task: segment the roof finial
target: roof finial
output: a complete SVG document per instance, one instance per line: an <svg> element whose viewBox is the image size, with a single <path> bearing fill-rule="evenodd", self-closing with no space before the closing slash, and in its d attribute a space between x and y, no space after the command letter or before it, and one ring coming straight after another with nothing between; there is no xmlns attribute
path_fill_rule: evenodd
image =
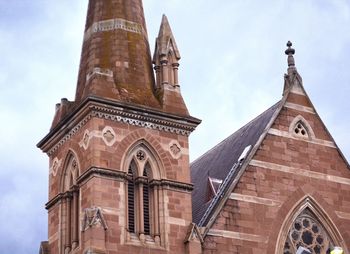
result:
<svg viewBox="0 0 350 254"><path fill-rule="evenodd" d="M293 55L295 54L295 49L291 48L292 44L289 40L286 45L289 47L285 50L285 54L288 55L288 74L293 70L295 70L295 63Z"/></svg>

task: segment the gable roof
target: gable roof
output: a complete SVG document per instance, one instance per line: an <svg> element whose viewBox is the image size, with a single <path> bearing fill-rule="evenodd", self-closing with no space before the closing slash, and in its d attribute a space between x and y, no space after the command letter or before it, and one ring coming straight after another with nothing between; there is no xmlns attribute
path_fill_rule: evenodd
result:
<svg viewBox="0 0 350 254"><path fill-rule="evenodd" d="M193 162L191 164L191 178L194 185L194 189L192 193L193 220L195 223L199 223L213 200L208 200L209 190L208 185L209 177L224 180L227 176L232 168L235 164L246 147L250 145L253 147L258 141L260 137L273 117L275 112L280 108L281 102L281 100L227 138ZM240 167L233 169L238 172Z"/></svg>
<svg viewBox="0 0 350 254"><path fill-rule="evenodd" d="M263 141L272 125L285 105L291 93L304 95L309 104L314 110L314 114L319 120L337 150L344 161L349 170L350 166L319 116L314 107L302 84L302 79L295 67L295 62L293 56L295 50L291 48L292 43L287 43L288 48L285 53L288 55L288 74L285 74L283 95L281 100L263 113L206 153L191 164L191 177L194 184L194 191L192 192L193 214L193 221L202 227L202 237L205 237L228 198L253 157ZM209 177L223 180L214 198L210 200L207 194L208 188L208 179Z"/></svg>

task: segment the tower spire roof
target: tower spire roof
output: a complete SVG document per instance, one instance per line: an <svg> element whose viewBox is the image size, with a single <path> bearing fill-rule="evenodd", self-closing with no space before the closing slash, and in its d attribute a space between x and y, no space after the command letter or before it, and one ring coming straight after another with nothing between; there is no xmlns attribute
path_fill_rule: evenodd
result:
<svg viewBox="0 0 350 254"><path fill-rule="evenodd" d="M87 97L92 96L109 99L156 108L160 108L160 104L156 97L154 91L154 77L143 9L142 0L90 0L89 2L79 71L78 82L76 92L76 102L78 103Z"/></svg>

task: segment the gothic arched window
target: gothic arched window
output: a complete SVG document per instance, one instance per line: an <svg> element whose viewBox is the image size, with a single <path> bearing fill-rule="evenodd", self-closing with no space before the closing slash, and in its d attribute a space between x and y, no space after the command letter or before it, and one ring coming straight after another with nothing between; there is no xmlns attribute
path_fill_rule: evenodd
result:
<svg viewBox="0 0 350 254"><path fill-rule="evenodd" d="M128 228L129 232L134 233L136 233L135 228L135 180L136 173L135 163L136 162L132 161L129 167L128 172L128 189L127 187L128 197L127 201L128 203Z"/></svg>
<svg viewBox="0 0 350 254"><path fill-rule="evenodd" d="M67 158L63 178L63 189L62 189L64 197L62 218L61 218L63 230L63 247L66 254L73 250L79 246L79 209L79 188L77 185L76 181L79 175L79 167L76 159L71 153Z"/></svg>
<svg viewBox="0 0 350 254"><path fill-rule="evenodd" d="M300 246L304 247L310 250L312 254L329 254L331 250L334 246L334 243L325 229L310 210L307 207L293 222L288 232L287 238L284 245L284 250L283 254L294 254Z"/></svg>
<svg viewBox="0 0 350 254"><path fill-rule="evenodd" d="M300 115L298 115L298 116L294 118L290 125L289 130L292 136L306 140L311 140L315 138L315 135L309 123Z"/></svg>
<svg viewBox="0 0 350 254"><path fill-rule="evenodd" d="M139 145L132 150L129 156L127 179L126 195L127 203L127 228L131 238L138 239L142 242L154 242L160 244L159 208L159 173L156 162L154 157L147 147L143 145Z"/></svg>
<svg viewBox="0 0 350 254"><path fill-rule="evenodd" d="M146 235L150 235L151 232L150 227L150 217L151 213L150 208L151 208L150 199L150 194L149 175L148 171L150 170L149 164L148 163L144 169L143 177L146 179L144 179L143 188L143 216L144 220L143 222L144 232Z"/></svg>

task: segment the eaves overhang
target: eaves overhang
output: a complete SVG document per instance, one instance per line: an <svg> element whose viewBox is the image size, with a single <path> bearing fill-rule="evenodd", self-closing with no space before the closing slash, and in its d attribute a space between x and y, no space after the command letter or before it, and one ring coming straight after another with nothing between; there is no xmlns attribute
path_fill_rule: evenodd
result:
<svg viewBox="0 0 350 254"><path fill-rule="evenodd" d="M114 121L126 123L142 127L179 134L180 135L189 136L192 131L201 123L201 120L190 116L181 116L167 113L143 106L105 99L97 97L88 97L83 101L69 114L58 123L37 145L42 151L50 155L61 145L72 136L93 117L101 118Z"/></svg>

